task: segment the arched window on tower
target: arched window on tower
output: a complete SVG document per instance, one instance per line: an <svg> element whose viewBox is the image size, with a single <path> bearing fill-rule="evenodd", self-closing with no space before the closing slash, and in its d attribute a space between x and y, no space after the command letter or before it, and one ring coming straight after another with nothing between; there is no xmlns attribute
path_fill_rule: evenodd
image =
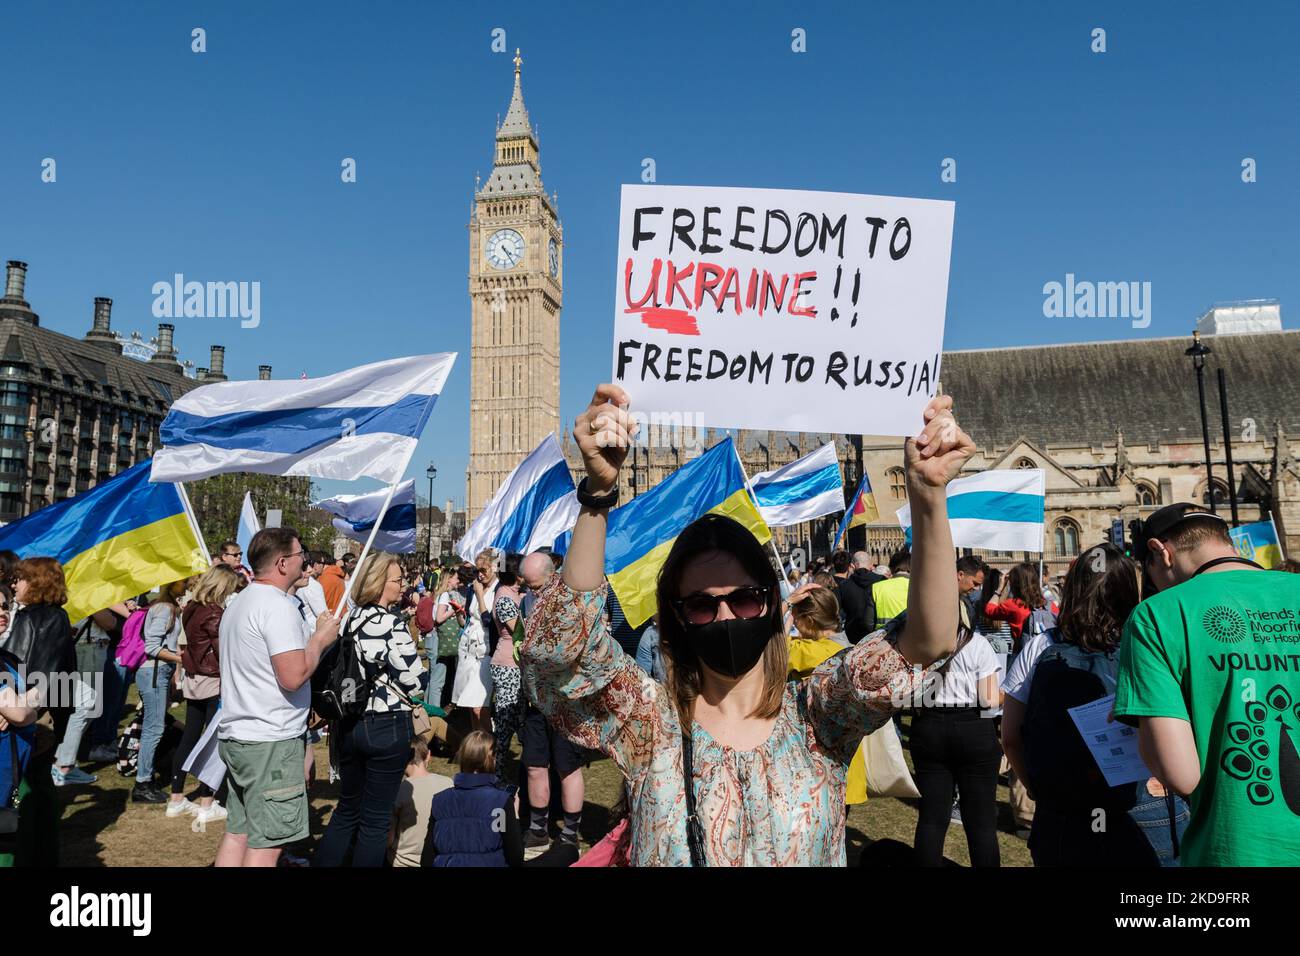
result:
<svg viewBox="0 0 1300 956"><path fill-rule="evenodd" d="M893 500L904 500L906 497L904 473L902 468L895 467L887 470L886 475L890 485L890 492Z"/></svg>
<svg viewBox="0 0 1300 956"><path fill-rule="evenodd" d="M1079 552L1080 530L1078 525L1071 519L1060 519L1055 525L1055 549L1058 556L1077 556Z"/></svg>
<svg viewBox="0 0 1300 956"><path fill-rule="evenodd" d="M1218 479L1214 479L1212 484L1213 490L1213 503L1216 505L1227 504L1229 499L1226 484ZM1202 504L1211 504L1209 489L1203 487L1201 497Z"/></svg>
<svg viewBox="0 0 1300 956"><path fill-rule="evenodd" d="M1141 507L1155 507L1158 503L1158 494L1155 488L1149 484L1144 482L1139 482L1136 487L1137 504Z"/></svg>

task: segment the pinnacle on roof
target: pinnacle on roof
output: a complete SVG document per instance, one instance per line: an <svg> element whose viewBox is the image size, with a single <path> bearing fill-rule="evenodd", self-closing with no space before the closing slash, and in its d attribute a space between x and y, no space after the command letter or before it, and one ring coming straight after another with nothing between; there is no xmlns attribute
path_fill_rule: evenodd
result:
<svg viewBox="0 0 1300 956"><path fill-rule="evenodd" d="M535 140L536 138L530 124L527 110L524 104L521 86L521 66L522 60L518 47L514 58L515 70L514 86L511 99L504 122L497 129L497 139L527 136Z"/></svg>

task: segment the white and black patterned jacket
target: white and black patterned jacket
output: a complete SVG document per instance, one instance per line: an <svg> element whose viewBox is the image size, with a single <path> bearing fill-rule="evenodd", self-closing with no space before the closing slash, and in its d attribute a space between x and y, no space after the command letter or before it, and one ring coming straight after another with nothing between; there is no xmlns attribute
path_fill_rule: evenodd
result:
<svg viewBox="0 0 1300 956"><path fill-rule="evenodd" d="M420 692L420 677L423 667L407 626L397 614L375 605L369 605L352 611L348 616L344 628L345 634L352 638L368 674L379 675L366 708L366 713L386 713L394 711L409 711L410 707L396 688L410 695Z"/></svg>

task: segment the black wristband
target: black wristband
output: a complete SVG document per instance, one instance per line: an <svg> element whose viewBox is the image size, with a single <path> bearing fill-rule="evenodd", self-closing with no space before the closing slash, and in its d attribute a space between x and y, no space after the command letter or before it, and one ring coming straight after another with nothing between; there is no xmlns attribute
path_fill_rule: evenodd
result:
<svg viewBox="0 0 1300 956"><path fill-rule="evenodd" d="M576 498L581 505L598 510L608 509L617 504L619 496L617 483L609 493L603 496L592 495L587 489L588 485L588 480L585 476L576 488Z"/></svg>

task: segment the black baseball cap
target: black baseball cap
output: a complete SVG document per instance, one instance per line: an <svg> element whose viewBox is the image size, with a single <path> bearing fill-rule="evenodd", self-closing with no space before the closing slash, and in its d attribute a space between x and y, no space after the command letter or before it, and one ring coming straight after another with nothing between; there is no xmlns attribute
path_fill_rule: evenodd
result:
<svg viewBox="0 0 1300 956"><path fill-rule="evenodd" d="M1152 539L1161 539L1176 527L1187 520L1207 518L1221 522L1227 528L1227 521L1204 506L1187 502L1165 506L1152 513L1141 525L1140 533L1135 535L1133 545L1134 556L1140 563L1145 561L1148 555L1147 542Z"/></svg>

